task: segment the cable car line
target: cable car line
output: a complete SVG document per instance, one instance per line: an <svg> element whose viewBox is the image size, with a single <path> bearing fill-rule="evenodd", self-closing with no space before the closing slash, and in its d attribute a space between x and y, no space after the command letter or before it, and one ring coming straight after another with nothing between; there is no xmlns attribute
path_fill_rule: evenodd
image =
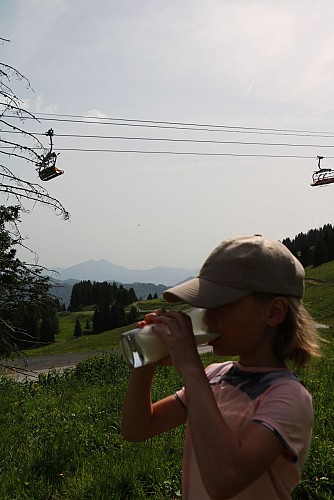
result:
<svg viewBox="0 0 334 500"><path fill-rule="evenodd" d="M40 121L48 121L72 123L76 123L100 125L119 126L136 127L160 129L171 130L206 131L204 132L220 132L233 133L248 134L271 135L285 136L308 137L334 138L334 133L327 133L327 135L315 132L310 132L306 133L302 132L298 133L282 132L268 131L271 129L248 129L246 130L241 127L231 130L226 129L222 130L215 128L208 128L200 126L191 127L187 126L161 125L142 123L124 123L109 121L95 121L97 120L101 120L101 118L92 117L92 118L84 120L61 118L39 118ZM22 119L21 117L14 115L2 115L7 118ZM36 120L37 118L33 116L26 116L24 119ZM213 125L212 127L218 127Z"/></svg>
<svg viewBox="0 0 334 500"><path fill-rule="evenodd" d="M168 138L146 137L117 136L92 135L88 134L62 134L54 133L54 137L73 138L107 139L118 140L130 140L164 142L188 143L203 144L230 144L245 145L268 146L300 147L329 148L334 148L334 144L328 145L320 144L306 144L284 143L271 143L263 142L241 141L230 141L191 139L176 139ZM21 134L21 132L12 130L2 131L4 133ZM44 136L44 133L34 132L29 133L35 136Z"/></svg>
<svg viewBox="0 0 334 500"><path fill-rule="evenodd" d="M36 115L59 116L75 118L84 118L108 120L143 123L165 124L172 125L183 125L199 127L207 127L235 129L247 130L283 132L308 133L306 134L329 134L334 136L334 132L315 132L306 130L284 129L271 128L257 127L233 126L228 125L206 124L195 123L179 122L162 121L150 120L128 119L123 118L103 117L97 117L86 115L77 115L65 114L40 112Z"/></svg>
<svg viewBox="0 0 334 500"><path fill-rule="evenodd" d="M164 151L142 150L133 150L111 149L94 149L72 148L58 148L57 146L57 151L67 151L84 152L107 153L128 153L151 154L183 155L210 156L221 156L244 157L252 157L275 158L289 158L310 159L314 159L314 156L298 155L290 155L258 154L226 153L194 152L186 151L188 152L176 151ZM4 147L1 149L14 149L9 147ZM34 150L38 150L42 148L29 148ZM334 156L326 156L326 158L334 158Z"/></svg>

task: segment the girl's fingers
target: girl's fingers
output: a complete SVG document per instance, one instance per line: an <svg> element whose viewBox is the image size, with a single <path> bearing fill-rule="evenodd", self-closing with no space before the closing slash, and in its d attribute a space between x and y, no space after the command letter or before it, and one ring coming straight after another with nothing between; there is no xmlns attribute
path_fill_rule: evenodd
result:
<svg viewBox="0 0 334 500"><path fill-rule="evenodd" d="M145 315L145 316L144 320L138 322L137 325L140 329L141 328L148 324L156 323L157 321L157 317L158 317L166 313L166 310L164 309L158 309L156 310Z"/></svg>

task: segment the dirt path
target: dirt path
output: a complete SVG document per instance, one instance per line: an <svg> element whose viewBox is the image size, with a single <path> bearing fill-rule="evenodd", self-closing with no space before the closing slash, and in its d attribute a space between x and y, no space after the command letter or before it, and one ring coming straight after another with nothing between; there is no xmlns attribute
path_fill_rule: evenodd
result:
<svg viewBox="0 0 334 500"><path fill-rule="evenodd" d="M62 368L71 367L88 358L96 356L103 353L100 351L94 351L92 352L86 352L68 353L30 357L26 356L12 360L0 360L0 374L7 373L12 367L14 372L16 368L20 372L20 370L36 371L52 369L53 368Z"/></svg>

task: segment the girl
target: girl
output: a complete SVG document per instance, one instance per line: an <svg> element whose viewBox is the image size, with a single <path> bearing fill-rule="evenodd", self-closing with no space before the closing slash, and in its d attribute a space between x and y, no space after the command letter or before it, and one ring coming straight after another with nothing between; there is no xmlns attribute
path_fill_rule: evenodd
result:
<svg viewBox="0 0 334 500"><path fill-rule="evenodd" d="M145 317L145 323L155 323L154 331L168 346L171 361L182 378L184 387L175 394L151 404L151 385L158 363L132 370L124 404L122 431L125 438L132 441L142 441L187 422L183 471L183 498L193 500L217 499L252 500L289 499L293 489L300 481L301 469L306 458L310 442L313 416L311 396L301 382L287 367L286 360L290 360L300 367L313 355L319 355L318 339L314 324L301 302L304 290L304 270L300 263L283 244L257 236L244 237L223 241L209 256L202 267L198 277L164 292L164 298L170 302L184 301L192 306L206 309L204 322L208 331L220 335L212 344L215 354L223 356L238 356L238 360L211 365L204 371L195 343L190 319L184 314L159 310Z"/></svg>

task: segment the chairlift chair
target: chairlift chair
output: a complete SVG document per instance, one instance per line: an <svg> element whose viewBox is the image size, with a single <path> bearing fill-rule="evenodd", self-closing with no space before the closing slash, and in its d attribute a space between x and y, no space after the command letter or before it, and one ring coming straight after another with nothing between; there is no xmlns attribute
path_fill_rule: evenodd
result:
<svg viewBox="0 0 334 500"><path fill-rule="evenodd" d="M311 186L323 186L328 185L332 183L334 183L334 170L333 170L329 168L321 168L320 162L325 157L319 156L317 156L318 160L318 170L313 172Z"/></svg>
<svg viewBox="0 0 334 500"><path fill-rule="evenodd" d="M52 138L54 134L53 129L49 129L46 134L50 139L50 150L45 156L41 156L41 161L36 164L39 176L42 181L47 181L58 176L63 174L65 172L56 167L57 154L52 151L53 145Z"/></svg>

